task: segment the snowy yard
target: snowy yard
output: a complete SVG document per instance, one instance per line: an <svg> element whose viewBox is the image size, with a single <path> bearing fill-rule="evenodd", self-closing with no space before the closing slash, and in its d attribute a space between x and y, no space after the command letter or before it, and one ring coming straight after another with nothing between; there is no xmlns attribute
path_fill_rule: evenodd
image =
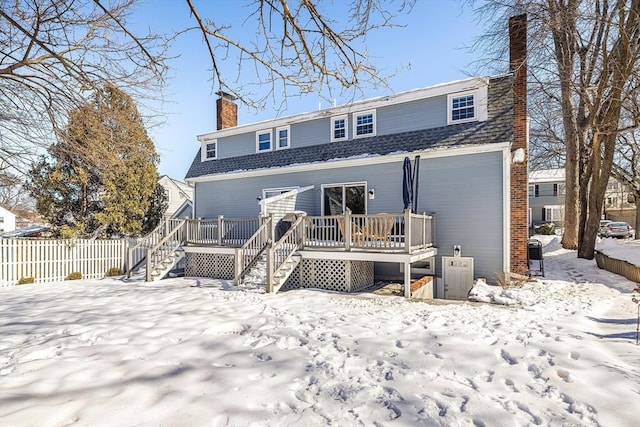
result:
<svg viewBox="0 0 640 427"><path fill-rule="evenodd" d="M205 279L169 279L156 284L128 283L110 279L0 288L0 426L324 426L520 426L535 425L636 427L640 418L640 347L635 345L636 307L631 300L632 282L597 268L594 261L583 261L551 242L544 262L547 277L516 292L521 306L509 307L477 303L426 303L370 294L348 295L303 289L269 296L256 290L237 290L224 281Z"/></svg>

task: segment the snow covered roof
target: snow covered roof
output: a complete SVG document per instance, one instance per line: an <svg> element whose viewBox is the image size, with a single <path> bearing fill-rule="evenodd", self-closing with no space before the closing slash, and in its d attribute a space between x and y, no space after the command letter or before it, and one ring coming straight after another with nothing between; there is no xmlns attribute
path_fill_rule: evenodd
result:
<svg viewBox="0 0 640 427"><path fill-rule="evenodd" d="M293 165L321 163L331 160L354 158L356 156L381 156L403 152L409 153L429 149L500 143L512 141L513 130L512 128L513 106L511 94L512 76L501 76L490 79L488 90L488 120L458 124L388 135L381 135L368 138L314 145L303 147L247 155L202 162L199 149L186 176L187 179L210 175L222 174L240 170L247 171L259 169L268 169Z"/></svg>
<svg viewBox="0 0 640 427"><path fill-rule="evenodd" d="M559 168L557 169L549 169L534 171L529 172L529 183L532 184L538 183L557 182L565 182L565 168Z"/></svg>

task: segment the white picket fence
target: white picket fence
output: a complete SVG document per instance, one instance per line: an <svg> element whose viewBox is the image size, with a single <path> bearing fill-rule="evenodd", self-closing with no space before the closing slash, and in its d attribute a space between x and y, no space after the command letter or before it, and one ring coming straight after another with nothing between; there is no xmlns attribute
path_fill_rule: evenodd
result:
<svg viewBox="0 0 640 427"><path fill-rule="evenodd" d="M0 287L15 286L22 277L33 277L36 283L49 283L65 280L71 272L80 272L85 279L103 278L111 267L118 267L124 271L127 245L126 240L87 240L83 239L61 240L19 239L0 239Z"/></svg>

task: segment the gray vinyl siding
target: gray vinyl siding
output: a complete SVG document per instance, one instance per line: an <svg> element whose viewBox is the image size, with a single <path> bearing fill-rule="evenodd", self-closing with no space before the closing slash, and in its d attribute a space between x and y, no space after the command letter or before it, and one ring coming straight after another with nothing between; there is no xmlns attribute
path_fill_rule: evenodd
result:
<svg viewBox="0 0 640 427"><path fill-rule="evenodd" d="M404 132L444 126L447 124L447 111L446 96L440 96L377 108L376 113L376 135L389 135ZM290 125L290 147L293 148L330 143L331 129L331 115L324 118L295 123ZM252 154L256 154L256 132L253 131L218 139L218 158L223 159ZM347 114L348 120L347 133L349 139L353 139L353 125L355 117L361 110L355 110ZM272 130L272 145L275 146L275 127L266 127L260 130Z"/></svg>
<svg viewBox="0 0 640 427"><path fill-rule="evenodd" d="M418 212L436 213L438 255L436 262L436 274L441 276L441 255L451 255L455 244L462 245L462 255L475 257L475 275L493 279L496 272L503 271L503 172L502 151L422 160L420 170ZM228 217L243 217L259 215L259 206L256 199L260 197L264 188L315 185L314 189L300 194L296 209L305 211L310 215L321 215L321 185L356 182L366 182L367 189L375 189L375 200L367 200L367 212L371 214L383 212L392 213L401 213L403 209L402 188L402 161L353 167L234 179L197 183L195 188L197 204L196 217L206 218L221 215Z"/></svg>
<svg viewBox="0 0 640 427"><path fill-rule="evenodd" d="M377 135L384 135L430 128L438 127L447 125L447 96L439 96L400 104L393 105L377 109Z"/></svg>
<svg viewBox="0 0 640 427"><path fill-rule="evenodd" d="M248 154L252 154L256 152L256 132L250 132L218 139L218 159L226 158L230 158ZM273 142L273 134L272 136L272 144Z"/></svg>
<svg viewBox="0 0 640 427"><path fill-rule="evenodd" d="M301 147L324 144L330 142L331 123L329 118L291 124L291 147Z"/></svg>
<svg viewBox="0 0 640 427"><path fill-rule="evenodd" d="M503 161L501 152L441 158L422 162L419 185L420 191L418 209L436 213L438 255L435 264L437 276L442 277L441 257L453 255L453 245L461 245L462 256L474 257L474 277L486 277L490 280L495 280L495 273L506 270L503 263L504 248L503 213L504 195Z"/></svg>
<svg viewBox="0 0 640 427"><path fill-rule="evenodd" d="M540 224L544 222L543 217L543 210L545 206L555 206L559 205L563 206L565 203L565 197L563 194L556 196L553 195L553 190L554 184L562 184L564 182L548 183L530 184L533 185L538 185L539 189L538 196L536 198L534 193L529 196L529 207L531 210L531 220L533 224Z"/></svg>

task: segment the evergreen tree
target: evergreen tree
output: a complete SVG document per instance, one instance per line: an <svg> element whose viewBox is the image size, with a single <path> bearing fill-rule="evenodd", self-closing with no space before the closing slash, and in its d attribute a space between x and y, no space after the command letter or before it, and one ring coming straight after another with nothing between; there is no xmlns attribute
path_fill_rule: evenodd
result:
<svg viewBox="0 0 640 427"><path fill-rule="evenodd" d="M29 190L36 200L38 210L55 228L56 233L63 237L85 235L101 230L102 234L134 236L153 226L147 220L148 212L154 208L153 203L162 205L163 201L155 193L158 182L157 164L158 160L154 145L147 134L141 117L132 99L115 86L107 86L95 95L91 101L71 113L66 131L59 142L49 149L50 159L44 159L32 169Z"/></svg>
<svg viewBox="0 0 640 427"><path fill-rule="evenodd" d="M163 186L158 182L151 196L151 200L143 221L142 230L142 234L147 234L153 230L162 220L165 213L168 207L167 195Z"/></svg>

